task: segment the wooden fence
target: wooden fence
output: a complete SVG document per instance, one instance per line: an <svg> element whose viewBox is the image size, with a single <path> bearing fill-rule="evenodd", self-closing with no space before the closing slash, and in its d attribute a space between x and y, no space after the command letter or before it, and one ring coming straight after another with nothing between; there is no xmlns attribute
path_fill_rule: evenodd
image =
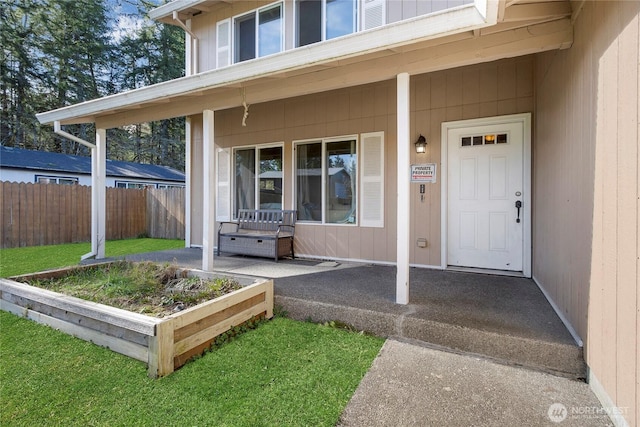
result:
<svg viewBox="0 0 640 427"><path fill-rule="evenodd" d="M0 233L0 247L5 248L91 241L91 188L87 186L0 182L1 220ZM184 189L132 189L106 188L106 239L111 240L137 237L143 235L159 238L184 238Z"/></svg>
<svg viewBox="0 0 640 427"><path fill-rule="evenodd" d="M146 223L147 233L150 237L159 238L166 238L185 239L185 188L178 188L156 189L151 188L146 190Z"/></svg>

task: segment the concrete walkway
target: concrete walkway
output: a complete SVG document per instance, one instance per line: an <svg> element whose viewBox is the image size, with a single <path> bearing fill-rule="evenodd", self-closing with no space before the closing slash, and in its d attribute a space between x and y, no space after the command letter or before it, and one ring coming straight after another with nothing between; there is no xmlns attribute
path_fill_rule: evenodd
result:
<svg viewBox="0 0 640 427"><path fill-rule="evenodd" d="M341 417L338 426L393 426L569 426L584 427L613 425L587 384L535 371L493 363L485 359L439 351L411 343L389 339L385 343L374 363L360 384Z"/></svg>
<svg viewBox="0 0 640 427"><path fill-rule="evenodd" d="M343 414L341 426L514 425L559 425L594 426L611 425L587 384L576 380L586 375L582 352L536 285L528 279L412 268L410 274L410 305L395 305L395 267L314 260L282 260L277 263L266 259L237 256L222 256L215 259L214 270L220 273L274 278L276 303L294 319L324 321L338 320L367 331L389 338ZM201 267L201 251L196 248L127 256L128 259L173 262L181 266L196 268Z"/></svg>

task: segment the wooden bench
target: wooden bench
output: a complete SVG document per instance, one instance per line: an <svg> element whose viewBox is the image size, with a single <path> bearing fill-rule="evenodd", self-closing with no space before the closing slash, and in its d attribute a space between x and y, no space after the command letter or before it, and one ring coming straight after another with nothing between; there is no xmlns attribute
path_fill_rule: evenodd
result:
<svg viewBox="0 0 640 427"><path fill-rule="evenodd" d="M296 217L296 210L254 210L240 209L238 215L238 220L234 222L221 222L218 229L218 236L217 255L219 256L221 252L273 258L277 262L279 258L289 255L294 258L294 237Z"/></svg>

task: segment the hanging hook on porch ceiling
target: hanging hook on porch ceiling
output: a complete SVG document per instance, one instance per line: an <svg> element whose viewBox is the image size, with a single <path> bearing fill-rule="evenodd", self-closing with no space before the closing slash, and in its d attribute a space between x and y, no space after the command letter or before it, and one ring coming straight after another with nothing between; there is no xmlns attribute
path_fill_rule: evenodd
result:
<svg viewBox="0 0 640 427"><path fill-rule="evenodd" d="M242 104L244 108L244 112L242 120L242 126L246 128L246 119L248 118L249 112L249 106L246 102L246 88L243 87L241 90L242 94Z"/></svg>

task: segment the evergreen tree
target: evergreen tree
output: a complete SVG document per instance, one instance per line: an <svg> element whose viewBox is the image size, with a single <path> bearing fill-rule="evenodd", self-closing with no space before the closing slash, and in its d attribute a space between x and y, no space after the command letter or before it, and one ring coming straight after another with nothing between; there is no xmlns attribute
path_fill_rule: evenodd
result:
<svg viewBox="0 0 640 427"><path fill-rule="evenodd" d="M37 112L58 108L126 90L154 84L182 76L184 72L184 36L182 30L147 20L122 37L113 37L117 20L113 13L120 5L134 6L139 10L135 17L144 17L156 4L147 0L0 0L0 101L0 144L74 154L89 154L84 147L54 134L50 126L40 126L35 116ZM179 169L184 169L184 118L108 130L108 158L170 165ZM84 139L93 140L96 128L91 124L67 126L68 131Z"/></svg>

